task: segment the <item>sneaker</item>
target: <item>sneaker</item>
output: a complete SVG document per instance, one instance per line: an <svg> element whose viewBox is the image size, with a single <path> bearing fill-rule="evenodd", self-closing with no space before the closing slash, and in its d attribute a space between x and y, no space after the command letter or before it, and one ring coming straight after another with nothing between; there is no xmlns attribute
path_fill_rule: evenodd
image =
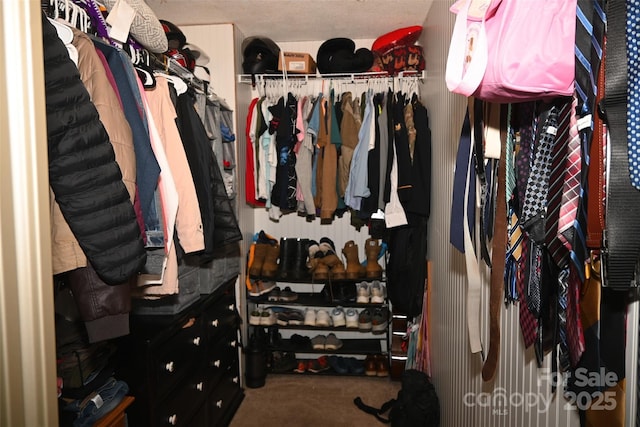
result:
<svg viewBox="0 0 640 427"><path fill-rule="evenodd" d="M349 328L353 328L357 329L358 327L358 311L353 308L348 308L345 313L346 323L346 327Z"/></svg>
<svg viewBox="0 0 640 427"><path fill-rule="evenodd" d="M286 286L279 294L279 301L288 302L292 302L297 301L298 297L297 293L293 292L289 286Z"/></svg>
<svg viewBox="0 0 640 427"><path fill-rule="evenodd" d="M325 350L326 346L326 336L322 335L318 335L311 339L311 343L313 350L322 351L320 350Z"/></svg>
<svg viewBox="0 0 640 427"><path fill-rule="evenodd" d="M291 325L302 325L304 322L305 318L304 313L300 310L293 309L289 311L287 311L288 320L288 324Z"/></svg>
<svg viewBox="0 0 640 427"><path fill-rule="evenodd" d="M294 372L301 373L307 372L308 362L304 360L299 360L295 369L294 368Z"/></svg>
<svg viewBox="0 0 640 427"><path fill-rule="evenodd" d="M304 325L309 326L316 326L316 311L313 309L309 308L305 309Z"/></svg>
<svg viewBox="0 0 640 427"><path fill-rule="evenodd" d="M344 357L332 355L328 357L328 362L331 368L337 373L341 375L348 374L349 370Z"/></svg>
<svg viewBox="0 0 640 427"><path fill-rule="evenodd" d="M358 359L354 357L346 357L344 361L348 371L348 373L356 375L361 375L365 373L365 366L363 361Z"/></svg>
<svg viewBox="0 0 640 427"><path fill-rule="evenodd" d="M343 344L341 340L333 333L331 333L327 335L325 345L325 350L335 351L341 348Z"/></svg>
<svg viewBox="0 0 640 427"><path fill-rule="evenodd" d="M356 302L364 304L369 303L370 298L370 294L369 287L368 283L363 281L357 284L357 295Z"/></svg>
<svg viewBox="0 0 640 427"><path fill-rule="evenodd" d="M297 350L307 350L312 347L311 341L309 337L308 336L304 336L297 334L293 334L289 340L291 344Z"/></svg>
<svg viewBox="0 0 640 427"><path fill-rule="evenodd" d="M330 369L327 356L322 356L317 359L310 362L308 366L308 370L313 373L317 373L325 371L329 369Z"/></svg>
<svg viewBox="0 0 640 427"><path fill-rule="evenodd" d="M375 308L372 318L372 332L375 333L381 334L385 332L387 328L388 324L388 312L385 306L384 308Z"/></svg>
<svg viewBox="0 0 640 427"><path fill-rule="evenodd" d="M254 326L260 325L261 317L261 313L258 309L251 311L250 315L249 316L249 324L252 325L256 325Z"/></svg>
<svg viewBox="0 0 640 427"><path fill-rule="evenodd" d="M262 281L262 280L258 282L260 287L260 295L268 294L269 293L277 287L277 283L274 281Z"/></svg>
<svg viewBox="0 0 640 427"><path fill-rule="evenodd" d="M276 313L276 323L281 326L285 326L289 325L289 313L285 311L286 312L280 312Z"/></svg>
<svg viewBox="0 0 640 427"><path fill-rule="evenodd" d="M382 304L385 300L385 289L383 284L376 280L372 283L370 287L371 299L371 303Z"/></svg>
<svg viewBox="0 0 640 427"><path fill-rule="evenodd" d="M340 307L335 307L331 312L331 317L333 324L334 327L342 327L346 325L345 313L343 309Z"/></svg>
<svg viewBox="0 0 640 427"><path fill-rule="evenodd" d="M317 311L315 326L323 327L327 327L331 326L331 322L329 314L326 310L322 309L321 309Z"/></svg>
<svg viewBox="0 0 640 427"><path fill-rule="evenodd" d="M274 312L270 309L266 309L265 311L261 312L260 323L260 325L269 326L274 325L276 322L276 317Z"/></svg>
<svg viewBox="0 0 640 427"><path fill-rule="evenodd" d="M276 302L279 301L280 293L280 288L277 286L271 290L267 295L267 297L268 301L272 302Z"/></svg>
<svg viewBox="0 0 640 427"><path fill-rule="evenodd" d="M248 290L248 296L256 298L261 296L260 289L261 289L259 283L261 283L257 280L250 280L250 287Z"/></svg>
<svg viewBox="0 0 640 427"><path fill-rule="evenodd" d="M297 362L295 357L295 353L290 352L286 352L274 351L272 354L272 361L271 368L274 373L283 373L290 372L296 369L297 365Z"/></svg>
<svg viewBox="0 0 640 427"><path fill-rule="evenodd" d="M358 327L360 331L370 331L372 328L372 320L370 312L368 309L365 309L360 312L358 319Z"/></svg>

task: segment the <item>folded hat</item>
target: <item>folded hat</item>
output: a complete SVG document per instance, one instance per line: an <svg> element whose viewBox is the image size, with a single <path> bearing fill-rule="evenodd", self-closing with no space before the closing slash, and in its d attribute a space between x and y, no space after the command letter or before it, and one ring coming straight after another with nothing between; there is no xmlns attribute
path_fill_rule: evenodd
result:
<svg viewBox="0 0 640 427"><path fill-rule="evenodd" d="M373 64L374 58L372 53L369 49L363 48L355 50L355 44L353 40L346 38L332 38L324 42L319 48L316 59L318 71L322 74L333 73L356 73L368 71Z"/></svg>
<svg viewBox="0 0 640 427"><path fill-rule="evenodd" d="M411 26L394 30L379 37L373 43L371 50L377 53L383 54L397 46L407 46L415 44L422 32L423 26Z"/></svg>
<svg viewBox="0 0 640 427"><path fill-rule="evenodd" d="M150 51L154 53L162 53L168 50L167 38L160 22L151 8L146 4L144 0L120 0L124 1L136 11L130 30L130 34L133 38ZM118 0L101 0L109 12Z"/></svg>

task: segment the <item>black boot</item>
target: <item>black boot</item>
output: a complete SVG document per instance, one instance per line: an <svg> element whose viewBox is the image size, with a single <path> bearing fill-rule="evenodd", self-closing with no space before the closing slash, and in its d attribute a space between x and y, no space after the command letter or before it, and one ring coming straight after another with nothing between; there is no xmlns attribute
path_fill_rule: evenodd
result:
<svg viewBox="0 0 640 427"><path fill-rule="evenodd" d="M288 280L292 279L292 274L291 274L294 269L295 258L296 248L296 238L280 238L280 259L278 273L278 278L282 280Z"/></svg>
<svg viewBox="0 0 640 427"><path fill-rule="evenodd" d="M294 280L301 280L299 281L310 279L309 270L307 266L308 255L310 240L305 238L298 238L295 242L295 252L294 256L293 267L291 271L291 275Z"/></svg>

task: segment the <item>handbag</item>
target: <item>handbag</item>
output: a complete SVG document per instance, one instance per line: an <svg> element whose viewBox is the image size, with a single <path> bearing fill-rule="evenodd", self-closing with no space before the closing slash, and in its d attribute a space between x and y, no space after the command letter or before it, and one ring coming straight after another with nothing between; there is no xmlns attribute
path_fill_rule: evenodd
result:
<svg viewBox="0 0 640 427"><path fill-rule="evenodd" d="M485 101L503 103L543 100L561 96L571 96L574 90L575 68L575 58L574 54L577 0L460 0L449 9L456 15L447 61L445 78L448 89L452 92L468 96L474 96Z"/></svg>

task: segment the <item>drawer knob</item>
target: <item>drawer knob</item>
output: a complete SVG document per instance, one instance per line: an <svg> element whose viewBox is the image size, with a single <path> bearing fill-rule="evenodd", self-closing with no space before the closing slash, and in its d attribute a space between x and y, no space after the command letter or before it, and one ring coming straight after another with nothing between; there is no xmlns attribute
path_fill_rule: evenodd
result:
<svg viewBox="0 0 640 427"><path fill-rule="evenodd" d="M235 376L232 381L237 384L239 383L239 377L237 376Z"/></svg>
<svg viewBox="0 0 640 427"><path fill-rule="evenodd" d="M213 363L214 366L218 368L221 366L221 361L219 360L215 360Z"/></svg>
<svg viewBox="0 0 640 427"><path fill-rule="evenodd" d="M224 401L220 400L216 402L216 405L218 408L222 408L223 402Z"/></svg>
<svg viewBox="0 0 640 427"><path fill-rule="evenodd" d="M176 414L172 414L168 419L170 425L177 425L177 416Z"/></svg>
<svg viewBox="0 0 640 427"><path fill-rule="evenodd" d="M219 323L219 321L220 320L216 319L211 322L211 326L216 327L218 327Z"/></svg>
<svg viewBox="0 0 640 427"><path fill-rule="evenodd" d="M201 392L203 391L203 382L199 382L196 386L196 389Z"/></svg>
<svg viewBox="0 0 640 427"><path fill-rule="evenodd" d="M235 348L237 345L237 341L235 340L231 342L230 343L230 347Z"/></svg>
<svg viewBox="0 0 640 427"><path fill-rule="evenodd" d="M196 337L193 339L193 343L195 346L199 346L200 344L201 337L200 339L200 337Z"/></svg>
<svg viewBox="0 0 640 427"><path fill-rule="evenodd" d="M235 307L235 304L231 304L228 306L228 310L230 311L234 311Z"/></svg>
<svg viewBox="0 0 640 427"><path fill-rule="evenodd" d="M174 363L175 362L171 361L165 364L165 370L168 372L173 372L174 370Z"/></svg>

